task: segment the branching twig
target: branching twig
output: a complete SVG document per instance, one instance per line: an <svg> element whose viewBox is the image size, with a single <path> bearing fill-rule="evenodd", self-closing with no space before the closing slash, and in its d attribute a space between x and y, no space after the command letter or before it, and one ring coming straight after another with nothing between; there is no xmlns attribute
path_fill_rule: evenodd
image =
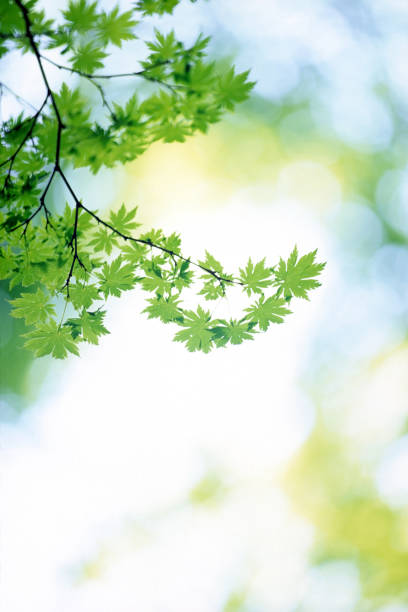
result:
<svg viewBox="0 0 408 612"><path fill-rule="evenodd" d="M103 74L87 73L71 67L59 64L41 54L40 53L40 57L56 67L61 70L69 71L69 72L77 74L88 79L98 78L103 79L108 79L137 76L144 77L147 72L154 69L170 63L170 60L164 60L155 64L144 69L143 70L125 73L107 74Z"/></svg>
<svg viewBox="0 0 408 612"><path fill-rule="evenodd" d="M75 265L76 261L85 271L86 269L80 258L78 254L78 231L79 211L82 206L78 200L76 203L74 224L73 233L68 246L72 249L73 253L73 257L68 275L66 280L62 289L66 288L67 292L67 298L69 298L69 290L71 278L72 278Z"/></svg>
<svg viewBox="0 0 408 612"><path fill-rule="evenodd" d="M27 100L18 94L12 89L3 82L0 82L0 95L3 88L4 89L10 93L22 106L27 106L29 107L36 112L38 112L36 108Z"/></svg>
<svg viewBox="0 0 408 612"><path fill-rule="evenodd" d="M102 219L95 213L79 202L79 206L99 223L109 229L114 233L126 241L129 240L139 244L143 244L155 249L159 250L168 254L173 258L177 258L182 261L187 262L210 274L218 281L242 286L244 283L236 280L227 278L212 270L176 252L161 245L156 244L148 239L136 238L123 233L107 222Z"/></svg>
<svg viewBox="0 0 408 612"><path fill-rule="evenodd" d="M161 65L168 64L168 60L164 61L140 71L108 75L89 74L76 69L61 65L40 54L31 29L32 25L29 16L28 10L20 0L14 0L22 13L26 28L26 35L37 61L47 92L47 96L38 112L34 116L31 126L25 138L11 158L3 163L13 162L26 141L31 136L34 126L48 99L51 99L57 122L56 150L54 166L44 190L40 198L40 205L26 220L11 230L12 232L19 227L25 226L23 234L25 235L28 225L41 209L45 211L47 225L51 224L49 220L49 212L45 204L45 199L54 177L58 173L66 186L75 204L75 216L72 236L68 245L72 250L73 256L68 275L63 287L67 289L67 297L69 297L69 286L74 273L75 264L78 263L85 271L86 269L78 254L78 231L79 215L81 208L98 222L123 239L146 245L170 255L172 259L177 258L194 266L213 276L220 284L227 283L235 285L244 285L241 281L225 277L214 270L200 264L148 239L136 238L125 234L107 222L103 220L95 213L83 205L76 194L61 167L60 162L61 138L62 132L65 127L54 95L51 89L42 63L43 59L60 69L74 73L89 80L98 88L104 105L112 112L106 100L104 89L93 79L108 79L135 76L139 76L170 88L174 92L177 87L186 87L182 85L173 85L147 75L148 71Z"/></svg>
<svg viewBox="0 0 408 612"><path fill-rule="evenodd" d="M95 74L87 73L69 66L62 65L52 60L41 54L40 57L49 63L61 70L67 71L82 77L90 81L93 85L99 89L104 105L106 100L105 94L103 88L93 80L96 79L104 79L106 80L111 79L137 76L166 87L170 89L174 93L178 93L177 89L184 88L187 86L180 84L172 84L148 75L148 72L158 67L169 64L169 60L164 60L142 70L127 73L105 74ZM108 107L109 111L112 112Z"/></svg>
<svg viewBox="0 0 408 612"><path fill-rule="evenodd" d="M30 138L35 126L38 119L41 114L43 109L47 102L49 97L49 93L48 92L40 108L31 119L31 123L29 128L26 134L21 142L18 146L14 153L7 159L0 163L0 168L10 162L10 165L2 190L6 188L11 176L12 168L16 158L22 149L29 138Z"/></svg>

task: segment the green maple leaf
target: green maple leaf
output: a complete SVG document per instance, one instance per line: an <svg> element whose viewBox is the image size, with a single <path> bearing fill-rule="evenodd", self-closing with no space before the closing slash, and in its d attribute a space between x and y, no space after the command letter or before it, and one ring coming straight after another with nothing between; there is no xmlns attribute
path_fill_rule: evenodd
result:
<svg viewBox="0 0 408 612"><path fill-rule="evenodd" d="M33 351L38 358L49 354L58 359L62 359L67 356L69 352L79 356L78 349L72 337L70 330L66 327L59 327L54 319L46 323L42 323L36 327L36 329L24 335L28 339L23 346Z"/></svg>
<svg viewBox="0 0 408 612"><path fill-rule="evenodd" d="M131 230L136 228L140 226L140 224L134 221L137 211L137 207L136 207L128 211L123 203L117 212L113 211L110 212L110 223L112 226L123 234L129 234Z"/></svg>
<svg viewBox="0 0 408 612"><path fill-rule="evenodd" d="M130 242L132 243L122 246L121 252L123 257L123 259L127 261L135 266L144 260L146 252L146 246L140 244L135 242Z"/></svg>
<svg viewBox="0 0 408 612"><path fill-rule="evenodd" d="M89 243L89 245L93 247L95 251L105 251L108 255L111 254L113 247L116 247L118 244L118 236L111 231L104 228L100 228Z"/></svg>
<svg viewBox="0 0 408 612"><path fill-rule="evenodd" d="M98 288L94 285L89 285L71 284L69 291L69 296L70 300L75 308L78 309L83 308L88 309L92 304L96 300L100 299L99 292Z"/></svg>
<svg viewBox="0 0 408 612"><path fill-rule="evenodd" d="M69 327L73 338L81 337L85 341L97 345L99 341L99 337L110 333L103 324L103 320L107 312L99 310L94 312L91 312L84 310L79 318L71 318L66 321L65 325Z"/></svg>
<svg viewBox="0 0 408 612"><path fill-rule="evenodd" d="M179 325L186 328L177 332L174 337L174 340L180 342L185 342L188 350L192 352L194 351L201 350L205 353L207 353L211 350L213 334L209 326L211 319L211 313L204 311L199 305L196 313L193 311L188 310L184 312L183 320L179 322Z"/></svg>
<svg viewBox="0 0 408 612"><path fill-rule="evenodd" d="M179 306L180 302L177 298L177 296L170 296L165 298L158 294L157 296L148 300L150 306L146 307L143 311L148 313L148 318L160 318L162 322L167 323L172 321L181 320L183 317L183 312Z"/></svg>
<svg viewBox="0 0 408 612"><path fill-rule="evenodd" d="M89 3L85 0L80 0L76 1L70 0L68 5L68 9L62 12L70 27L78 32L86 32L93 27L98 17L96 9L97 7L97 1Z"/></svg>
<svg viewBox="0 0 408 612"><path fill-rule="evenodd" d="M234 66L219 78L215 94L220 104L228 109L232 110L235 104L236 103L244 101L248 96L255 83L247 81L249 70L238 74L235 74Z"/></svg>
<svg viewBox="0 0 408 612"><path fill-rule="evenodd" d="M225 295L225 289L223 283L219 283L216 279L212 278L212 280L206 282L203 287L200 291L199 294L204 296L205 299L209 301L211 300L215 300Z"/></svg>
<svg viewBox="0 0 408 612"><path fill-rule="evenodd" d="M175 276L172 282L177 290L181 291L185 287L190 286L192 282L194 274L192 270L189 271L190 261L184 261L180 260L177 265L174 272Z"/></svg>
<svg viewBox="0 0 408 612"><path fill-rule="evenodd" d="M186 137L191 134L191 128L187 125L180 122L175 123L164 122L156 128L156 135L157 139L162 138L164 142L168 143L175 142L184 142Z"/></svg>
<svg viewBox="0 0 408 612"><path fill-rule="evenodd" d="M291 311L287 309L287 303L285 299L274 297L270 297L266 299L263 295L257 302L244 310L249 313L246 317L252 322L259 325L259 327L262 331L266 331L268 328L270 323L283 323L283 317L287 314L291 314Z"/></svg>
<svg viewBox="0 0 408 612"><path fill-rule="evenodd" d="M157 244L161 244L164 238L164 237L163 233L161 229L151 229L150 231L140 235L140 239L145 241L149 243Z"/></svg>
<svg viewBox="0 0 408 612"><path fill-rule="evenodd" d="M218 273L223 275L223 268L220 262L217 260L206 250L205 253L206 256L204 260L198 262L201 266L210 270ZM205 274L200 277L203 278L209 278L209 277L213 278L212 275Z"/></svg>
<svg viewBox="0 0 408 612"><path fill-rule="evenodd" d="M87 74L91 74L99 68L103 68L104 65L102 60L108 55L103 50L92 41L86 43L82 42L75 50L73 54L72 63L73 68L79 71Z"/></svg>
<svg viewBox="0 0 408 612"><path fill-rule="evenodd" d="M102 268L102 272L95 274L101 281L100 286L100 290L104 293L105 297L111 295L119 297L122 291L129 290L133 288L136 281L134 274L133 266L130 264L126 264L122 265L122 258L118 256L111 264L105 263Z"/></svg>
<svg viewBox="0 0 408 612"><path fill-rule="evenodd" d="M136 38L132 31L137 23L132 17L132 10L119 14L119 6L115 6L110 13L103 12L99 17L97 27L99 35L104 45L111 43L119 47L122 45L122 41Z"/></svg>
<svg viewBox="0 0 408 612"><path fill-rule="evenodd" d="M231 319L229 322L225 320L217 320L218 325L210 330L213 332L213 339L217 347L225 346L229 341L232 344L241 344L246 339L253 339L253 334L255 333L252 329L256 323L252 322L244 322Z"/></svg>
<svg viewBox="0 0 408 612"><path fill-rule="evenodd" d="M252 292L255 293L262 293L263 289L264 289L272 284L272 278L271 280L272 273L271 269L265 267L265 258L263 259L254 266L250 257L248 263L245 269L240 269L240 276L239 280L244 284L244 289L250 297Z"/></svg>
<svg viewBox="0 0 408 612"><path fill-rule="evenodd" d="M317 249L305 255L298 260L298 251L296 245L286 263L281 257L279 264L278 269L275 273L274 285L279 287L277 295L283 294L285 298L298 297L308 300L307 292L320 286L322 284L314 278L319 275L325 267L325 263L315 263Z"/></svg>
<svg viewBox="0 0 408 612"><path fill-rule="evenodd" d="M194 92L199 94L206 93L213 87L216 76L215 71L215 62L207 63L198 60L189 71L187 75L179 76L182 80L186 81Z"/></svg>
<svg viewBox="0 0 408 612"><path fill-rule="evenodd" d="M13 307L11 315L16 318L24 318L27 326L35 323L38 321L42 322L46 321L49 316L55 316L55 310L53 305L49 303L49 297L39 287L35 293L22 293L20 297L10 301Z"/></svg>
<svg viewBox="0 0 408 612"><path fill-rule="evenodd" d="M171 290L172 284L163 274L162 270L155 264L150 263L152 262L148 262L143 268L146 275L140 281L144 290L151 292L155 291L161 295L163 295Z"/></svg>
<svg viewBox="0 0 408 612"><path fill-rule="evenodd" d="M150 56L150 61L154 63L171 60L175 55L178 50L178 44L173 30L166 35L161 33L157 30L155 30L156 40L153 42L148 42L147 46L152 52Z"/></svg>
<svg viewBox="0 0 408 612"><path fill-rule="evenodd" d="M63 120L71 125L83 126L87 124L89 118L90 112L87 101L82 95L78 87L72 90L63 82L59 93L56 96L60 113Z"/></svg>
<svg viewBox="0 0 408 612"><path fill-rule="evenodd" d="M171 235L165 238L162 242L164 247L169 250L176 254L180 253L181 240L180 235L176 233L172 233Z"/></svg>
<svg viewBox="0 0 408 612"><path fill-rule="evenodd" d="M137 9L143 12L144 15L150 15L157 14L161 15L165 13L171 14L179 2L181 0L139 0L136 5Z"/></svg>

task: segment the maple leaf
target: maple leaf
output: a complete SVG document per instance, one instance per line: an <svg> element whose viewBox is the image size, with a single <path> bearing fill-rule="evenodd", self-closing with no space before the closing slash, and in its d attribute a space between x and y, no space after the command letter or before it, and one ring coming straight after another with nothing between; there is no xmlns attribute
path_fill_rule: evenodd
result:
<svg viewBox="0 0 408 612"><path fill-rule="evenodd" d="M213 339L217 347L225 346L229 342L232 344L241 344L246 339L253 339L253 335L255 332L251 330L255 325L254 321L250 323L231 319L229 322L221 319L216 322L220 324L210 330L213 332Z"/></svg>
<svg viewBox="0 0 408 612"><path fill-rule="evenodd" d="M35 324L37 321L44 322L50 316L55 315L55 310L53 305L48 302L49 298L39 287L35 293L22 293L20 297L10 301L13 307L11 315L16 318L24 318L27 325Z"/></svg>
<svg viewBox="0 0 408 612"><path fill-rule="evenodd" d="M244 284L244 289L250 297L251 293L262 293L262 290L272 284L272 268L265 268L265 258L263 259L254 266L250 257L245 270L240 268L240 281Z"/></svg>
<svg viewBox="0 0 408 612"><path fill-rule="evenodd" d="M132 10L119 14L119 7L115 6L110 13L103 12L99 17L97 28L101 41L106 45L111 43L119 47L122 47L122 41L129 40L136 38L132 31L132 30L137 23L132 17Z"/></svg>
<svg viewBox="0 0 408 612"><path fill-rule="evenodd" d="M91 75L97 68L103 68L104 65L102 61L107 55L100 47L96 45L94 41L90 41L86 43L83 42L76 48L73 54L72 64L74 69Z"/></svg>
<svg viewBox="0 0 408 612"><path fill-rule="evenodd" d="M140 279L140 281L144 290L149 291L154 291L162 295L170 291L173 284L166 278L166 273L164 272L165 276L159 266L151 262L147 262L143 267L146 276Z"/></svg>
<svg viewBox="0 0 408 612"><path fill-rule="evenodd" d="M286 263L281 257L278 268L275 274L275 278L273 285L279 287L277 295L283 294L285 298L298 297L309 300L307 292L320 286L322 284L314 278L319 275L325 267L326 263L315 263L315 258L317 249L305 255L298 260L298 251L296 245Z"/></svg>
<svg viewBox="0 0 408 612"><path fill-rule="evenodd" d="M212 345L212 337L213 335L209 327L211 316L210 312L204 311L199 305L196 313L193 311L188 310L184 312L183 320L179 322L179 325L187 328L177 332L174 337L174 340L180 342L185 342L188 350L192 352L200 350L207 354L211 349Z"/></svg>
<svg viewBox="0 0 408 612"><path fill-rule="evenodd" d="M229 109L233 109L235 103L244 101L248 96L255 83L247 81L249 70L236 75L233 67L219 78L216 93L219 103Z"/></svg>
<svg viewBox="0 0 408 612"><path fill-rule="evenodd" d="M103 320L105 316L105 311L99 310L92 312L84 310L79 318L69 318L64 325L70 327L72 336L75 340L80 335L84 341L94 344L98 344L100 336L105 335L110 333L103 324Z"/></svg>
<svg viewBox="0 0 408 612"><path fill-rule="evenodd" d="M94 285L89 285L71 284L70 289L69 296L70 300L76 309L83 308L88 309L94 301L100 299L98 287Z"/></svg>
<svg viewBox="0 0 408 612"><path fill-rule="evenodd" d="M28 338L24 345L27 348L33 351L38 358L49 354L58 359L62 359L66 357L69 352L79 356L78 349L73 339L69 329L66 327L59 327L54 319L52 319L47 322L40 324L36 329L23 335Z"/></svg>
<svg viewBox="0 0 408 612"><path fill-rule="evenodd" d="M172 13L174 7L178 4L180 0L139 0L137 3L136 8L141 11L146 15L150 15L157 14L161 15L165 13Z"/></svg>
<svg viewBox="0 0 408 612"><path fill-rule="evenodd" d="M273 296L266 299L263 295L257 302L244 310L250 314L247 316L251 322L258 324L260 329L265 332L268 328L270 323L283 323L283 317L287 314L291 314L291 311L287 309L287 303L285 299L281 299Z"/></svg>
<svg viewBox="0 0 408 612"><path fill-rule="evenodd" d="M102 272L95 275L101 279L100 290L104 293L105 297L112 295L119 297L122 291L132 289L136 281L133 271L133 266L130 264L126 264L122 265L122 259L119 255L111 264L105 263L102 268Z"/></svg>
<svg viewBox="0 0 408 612"><path fill-rule="evenodd" d="M223 268L220 262L217 260L206 250L205 253L206 256L204 260L198 261L199 265L210 270L218 273L219 274L223 274ZM207 273L201 276L201 278L213 278L213 276Z"/></svg>
<svg viewBox="0 0 408 612"><path fill-rule="evenodd" d="M175 296L170 296L165 298L160 295L148 300L150 306L146 307L143 311L148 313L148 318L160 318L162 322L166 323L177 320L181 321L183 318L183 312L179 306L180 300Z"/></svg>
<svg viewBox="0 0 408 612"><path fill-rule="evenodd" d="M68 9L62 12L66 20L71 28L79 32L86 32L93 27L97 19L97 1L89 3L85 0L78 0L77 2L70 0L68 4Z"/></svg>
<svg viewBox="0 0 408 612"><path fill-rule="evenodd" d="M111 231L109 231L105 228L100 228L93 238L89 243L96 251L105 251L109 256L111 253L114 246L115 248L118 244L118 236Z"/></svg>
<svg viewBox="0 0 408 612"><path fill-rule="evenodd" d="M140 226L140 224L134 221L137 211L137 206L128 211L123 203L117 212L113 211L110 212L110 222L112 226L123 234L129 234L131 230L136 228Z"/></svg>

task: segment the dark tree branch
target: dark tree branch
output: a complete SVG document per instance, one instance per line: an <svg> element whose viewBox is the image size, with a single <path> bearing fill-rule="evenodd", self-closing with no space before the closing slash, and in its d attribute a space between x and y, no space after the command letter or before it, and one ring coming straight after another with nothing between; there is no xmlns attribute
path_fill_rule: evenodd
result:
<svg viewBox="0 0 408 612"><path fill-rule="evenodd" d="M76 261L85 271L86 269L80 258L78 254L78 230L79 212L82 205L78 200L76 203L74 224L73 233L68 246L72 249L73 253L73 257L67 278L62 289L66 288L67 292L67 298L69 298L69 292L70 282L73 275L75 265Z"/></svg>
<svg viewBox="0 0 408 612"><path fill-rule="evenodd" d="M80 258L78 251L78 232L79 214L81 209L95 219L95 220L126 241L128 240L145 245L170 255L172 259L176 258L193 265L214 277L220 284L227 283L234 285L244 285L241 281L224 277L215 271L179 254L172 250L146 239L132 237L123 233L107 222L103 220L95 213L82 204L72 187L60 165L61 139L62 132L65 127L53 92L50 86L42 63L42 59L60 69L74 73L89 80L98 88L105 106L112 112L107 103L103 89L100 85L94 82L95 78L105 79L138 76L170 88L174 94L177 87L185 87L181 85L173 85L148 76L147 72L161 65L168 64L168 61L164 61L140 71L110 75L98 75L85 73L73 68L61 65L41 55L31 29L32 25L30 19L28 10L21 0L13 0L20 9L25 23L27 37L38 64L47 92L46 97L39 111L35 114L30 128L22 143L14 154L4 164L15 159L26 141L31 135L35 124L49 98L51 99L57 122L57 130L54 166L44 190L40 198L40 203L36 210L23 222L9 231L13 231L20 227L25 226L23 234L25 235L28 225L41 209L45 211L47 225L51 224L49 220L50 214L45 204L45 199L54 177L58 173L66 186L75 204L75 216L72 236L68 245L72 250L73 256L68 275L63 287L67 289L67 297L69 297L69 287L77 262L85 271L85 267Z"/></svg>
<svg viewBox="0 0 408 612"><path fill-rule="evenodd" d="M61 125L62 129L65 127L62 121L57 104L56 103L55 97L50 87L43 65L41 60L41 56L37 45L34 39L34 36L31 30L32 25L29 16L28 10L21 0L13 0L20 9L25 23L26 35L28 39L33 52L37 60L38 65L46 88L47 94L50 96L58 122Z"/></svg>
<svg viewBox="0 0 408 612"><path fill-rule="evenodd" d="M38 119L49 98L49 92L46 96L40 108L31 119L31 123L29 128L27 132L22 140L20 144L12 155L7 159L0 163L0 168L8 163L10 164L2 190L3 191L5 190L10 180L12 170L15 160L27 141L31 136Z"/></svg>
<svg viewBox="0 0 408 612"><path fill-rule="evenodd" d="M153 243L151 240L133 237L123 233L107 222L102 219L95 213L79 202L79 206L99 223L109 229L114 233L126 241L128 240L137 243L146 245L170 255L173 259L177 258L182 261L187 262L197 267L213 276L217 281L242 286L244 283L224 277L215 271L210 269L179 254L172 250L160 245Z"/></svg>

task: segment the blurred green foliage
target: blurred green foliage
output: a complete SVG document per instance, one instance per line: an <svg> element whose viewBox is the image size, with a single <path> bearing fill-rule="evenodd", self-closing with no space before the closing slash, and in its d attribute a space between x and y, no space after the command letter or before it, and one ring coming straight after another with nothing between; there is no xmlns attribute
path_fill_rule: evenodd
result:
<svg viewBox="0 0 408 612"><path fill-rule="evenodd" d="M285 476L285 487L296 509L316 527L316 543L312 553L311 564L318 564L333 560L346 560L355 564L359 572L363 597L355 611L377 610L383 604L396 602L408 604L408 509L393 509L380 499L370 475L359 463L353 455L353 446L320 421L307 441L292 462Z"/></svg>

